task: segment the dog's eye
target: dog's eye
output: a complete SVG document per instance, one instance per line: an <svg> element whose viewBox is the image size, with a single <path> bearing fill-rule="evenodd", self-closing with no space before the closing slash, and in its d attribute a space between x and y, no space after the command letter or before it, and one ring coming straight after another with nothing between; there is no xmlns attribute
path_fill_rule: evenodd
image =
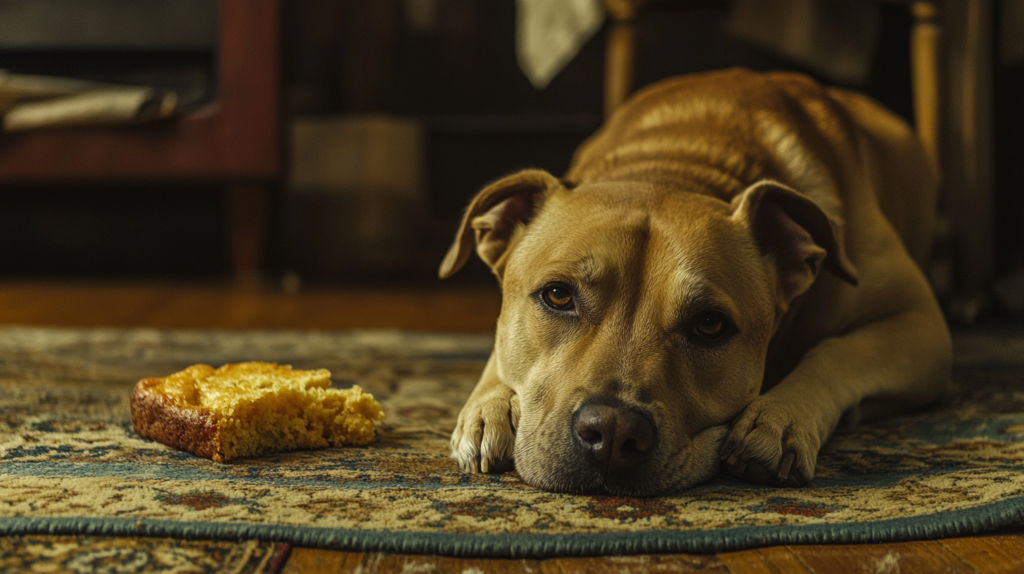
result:
<svg viewBox="0 0 1024 574"><path fill-rule="evenodd" d="M727 333L729 329L728 319L721 313L716 311L710 311L702 314L697 318L693 328L693 334L705 340L717 340Z"/></svg>
<svg viewBox="0 0 1024 574"><path fill-rule="evenodd" d="M571 291L567 288L562 286L552 286L546 288L542 293L542 299L546 305L556 310L565 311L573 309L575 307Z"/></svg>

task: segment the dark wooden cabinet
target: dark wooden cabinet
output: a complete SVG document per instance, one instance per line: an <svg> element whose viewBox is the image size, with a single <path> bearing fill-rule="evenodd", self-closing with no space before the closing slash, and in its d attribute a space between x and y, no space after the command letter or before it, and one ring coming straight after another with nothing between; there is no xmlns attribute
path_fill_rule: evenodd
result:
<svg viewBox="0 0 1024 574"><path fill-rule="evenodd" d="M282 136L280 106L280 9L279 0L220 0L215 62L216 96L212 102L175 119L143 125L105 128L59 129L0 135L0 184L85 184L159 182L216 184L224 190L228 239L234 271L241 280L252 281L258 274L267 197L282 175Z"/></svg>

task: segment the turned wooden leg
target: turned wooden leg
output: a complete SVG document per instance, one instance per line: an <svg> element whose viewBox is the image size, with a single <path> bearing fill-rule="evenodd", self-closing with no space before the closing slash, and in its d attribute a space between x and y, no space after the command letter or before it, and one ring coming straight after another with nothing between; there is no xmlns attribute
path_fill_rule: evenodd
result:
<svg viewBox="0 0 1024 574"><path fill-rule="evenodd" d="M912 87L916 130L930 162L941 182L944 170L941 155L941 117L940 113L941 51L942 31L939 20L939 8L934 0L915 0L911 5L913 24L911 31L911 57ZM953 254L950 248L949 217L945 202L939 198L933 207L937 210L930 259L927 263L926 272L933 289L941 301L949 300L953 289ZM940 195L944 188L940 185Z"/></svg>
<svg viewBox="0 0 1024 574"><path fill-rule="evenodd" d="M232 268L237 283L245 288L259 285L261 275L260 271L266 223L267 206L270 192L270 185L266 183L235 183L225 185L225 208L228 245Z"/></svg>
<svg viewBox="0 0 1024 574"><path fill-rule="evenodd" d="M943 94L944 120L941 131L943 147L942 153L946 210L949 217L955 255L956 296L979 299L989 290L992 271L992 145L992 14L993 0L948 0L941 11L946 64L943 76L946 90ZM964 318L969 321L974 312L968 312Z"/></svg>
<svg viewBox="0 0 1024 574"><path fill-rule="evenodd" d="M605 7L611 19L608 31L605 60L605 117L610 116L624 101L632 91L635 44L635 33L633 19L635 15L635 0L605 0Z"/></svg>
<svg viewBox="0 0 1024 574"><path fill-rule="evenodd" d="M914 22L911 34L912 85L914 102L915 122L918 134L936 172L941 174L939 151L939 120L940 116L939 87L939 46L941 31L938 22L938 9L933 1L916 1L910 6Z"/></svg>

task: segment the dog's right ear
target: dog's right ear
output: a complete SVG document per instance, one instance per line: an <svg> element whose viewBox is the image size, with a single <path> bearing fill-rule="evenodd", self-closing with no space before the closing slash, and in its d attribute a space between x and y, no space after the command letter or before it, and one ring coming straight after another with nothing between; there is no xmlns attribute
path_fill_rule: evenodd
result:
<svg viewBox="0 0 1024 574"><path fill-rule="evenodd" d="M475 238L477 253L485 263L498 273L498 265L507 250L510 239L519 225L526 224L533 216L542 203L548 191L561 185L557 178L543 170L524 170L489 185L478 193L467 209L453 243L439 269L440 279L448 278L459 270L468 259Z"/></svg>

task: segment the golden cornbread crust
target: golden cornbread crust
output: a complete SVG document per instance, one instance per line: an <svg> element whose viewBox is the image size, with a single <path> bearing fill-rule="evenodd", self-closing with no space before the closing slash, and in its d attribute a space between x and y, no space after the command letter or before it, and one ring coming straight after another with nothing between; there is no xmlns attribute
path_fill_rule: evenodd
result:
<svg viewBox="0 0 1024 574"><path fill-rule="evenodd" d="M358 386L343 390L330 388L330 372L323 369L313 371L293 370L290 366L258 362L225 365L217 369L207 365L195 365L166 377L141 379L132 390L130 401L133 427L139 435L221 463L240 456L256 456L273 452L319 447L366 444L375 438L373 421L385 418L378 403Z"/></svg>

